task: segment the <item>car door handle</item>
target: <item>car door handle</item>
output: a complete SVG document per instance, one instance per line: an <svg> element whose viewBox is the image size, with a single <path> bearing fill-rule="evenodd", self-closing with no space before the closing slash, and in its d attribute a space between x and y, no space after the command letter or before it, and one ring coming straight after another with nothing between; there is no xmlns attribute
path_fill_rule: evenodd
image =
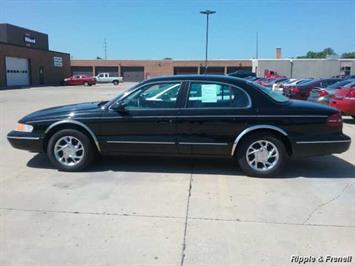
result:
<svg viewBox="0 0 355 266"><path fill-rule="evenodd" d="M168 119L170 120L159 120L158 123L171 123L169 124L173 123L174 120L172 119Z"/></svg>

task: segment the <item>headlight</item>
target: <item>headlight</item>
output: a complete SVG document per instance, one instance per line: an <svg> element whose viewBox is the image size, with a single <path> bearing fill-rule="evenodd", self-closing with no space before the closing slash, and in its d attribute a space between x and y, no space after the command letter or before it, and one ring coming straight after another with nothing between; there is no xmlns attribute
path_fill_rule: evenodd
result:
<svg viewBox="0 0 355 266"><path fill-rule="evenodd" d="M33 126L25 124L18 123L15 130L21 132L32 132L33 130Z"/></svg>

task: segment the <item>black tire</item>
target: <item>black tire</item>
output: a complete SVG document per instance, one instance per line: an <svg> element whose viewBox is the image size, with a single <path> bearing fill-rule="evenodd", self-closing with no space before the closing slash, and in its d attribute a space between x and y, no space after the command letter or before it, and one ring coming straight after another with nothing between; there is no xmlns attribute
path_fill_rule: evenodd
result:
<svg viewBox="0 0 355 266"><path fill-rule="evenodd" d="M69 172L82 170L88 166L92 161L95 157L96 151L93 145L88 136L81 132L77 130L73 129L64 129L55 133L49 140L47 147L47 153L49 158L51 162L58 170L63 171L69 171ZM57 159L54 153L54 148L58 140L66 136L73 137L79 140L83 147L82 157L77 164L71 166L65 165L59 161Z"/></svg>
<svg viewBox="0 0 355 266"><path fill-rule="evenodd" d="M86 80L83 84L84 86L88 86L89 84Z"/></svg>
<svg viewBox="0 0 355 266"><path fill-rule="evenodd" d="M355 119L355 115L351 117L353 118L354 119Z"/></svg>
<svg viewBox="0 0 355 266"><path fill-rule="evenodd" d="M283 167L288 156L286 150L285 145L282 140L275 135L268 133L256 133L245 137L237 148L237 159L240 167L248 176L259 177L275 177L279 174ZM278 152L278 159L275 164L268 170L257 170L250 166L247 160L247 151L252 144L256 142L263 140L273 144L276 148ZM249 155L252 160L254 155ZM261 164L255 163L259 166Z"/></svg>
<svg viewBox="0 0 355 266"><path fill-rule="evenodd" d="M114 85L118 85L119 83L119 81L118 80L114 80L113 83Z"/></svg>

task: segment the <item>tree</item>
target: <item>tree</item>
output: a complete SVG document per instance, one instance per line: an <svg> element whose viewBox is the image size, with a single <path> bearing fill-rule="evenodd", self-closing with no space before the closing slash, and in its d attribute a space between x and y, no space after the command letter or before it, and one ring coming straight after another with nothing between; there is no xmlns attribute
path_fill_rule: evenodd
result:
<svg viewBox="0 0 355 266"><path fill-rule="evenodd" d="M341 58L350 58L355 59L355 52L345 52L347 53L343 53L341 56Z"/></svg>
<svg viewBox="0 0 355 266"><path fill-rule="evenodd" d="M334 49L330 48L326 48L322 50L324 51L316 52L312 51L308 51L306 55L304 56L299 56L296 58L301 58L299 59L306 58L327 58L327 57L336 55Z"/></svg>

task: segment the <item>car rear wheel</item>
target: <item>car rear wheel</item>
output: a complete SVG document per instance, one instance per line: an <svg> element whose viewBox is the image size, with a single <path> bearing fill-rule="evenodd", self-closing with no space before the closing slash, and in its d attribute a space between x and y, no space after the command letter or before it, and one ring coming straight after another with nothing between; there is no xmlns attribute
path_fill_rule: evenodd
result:
<svg viewBox="0 0 355 266"><path fill-rule="evenodd" d="M118 80L114 80L113 83L114 85L118 85L119 83L119 81Z"/></svg>
<svg viewBox="0 0 355 266"><path fill-rule="evenodd" d="M284 143L277 137L269 134L264 133L254 134L244 140L238 148L237 158L239 164L241 168L246 174L250 176L261 177L274 177L278 175L282 168L285 162L287 155Z"/></svg>
<svg viewBox="0 0 355 266"><path fill-rule="evenodd" d="M88 81L84 82L84 86L88 86L90 84L87 82Z"/></svg>
<svg viewBox="0 0 355 266"><path fill-rule="evenodd" d="M78 171L83 169L88 166L93 159L95 154L95 150L89 138L83 133L77 130L71 129L64 129L56 133L50 138L47 149L47 153L50 160L53 165L58 169L62 171Z"/></svg>

